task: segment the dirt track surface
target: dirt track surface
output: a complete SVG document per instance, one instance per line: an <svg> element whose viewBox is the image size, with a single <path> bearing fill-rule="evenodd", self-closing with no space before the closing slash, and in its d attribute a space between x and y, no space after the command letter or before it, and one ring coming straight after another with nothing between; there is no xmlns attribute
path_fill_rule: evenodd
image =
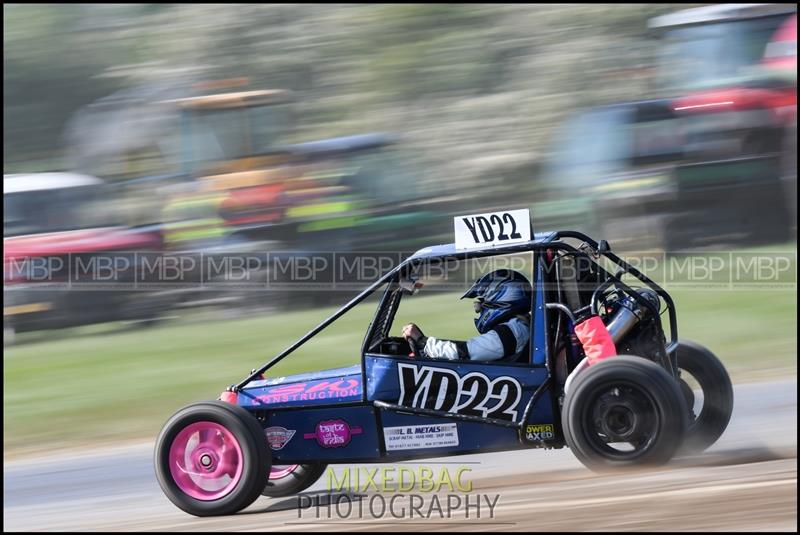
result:
<svg viewBox="0 0 800 535"><path fill-rule="evenodd" d="M511 530L516 531L569 530L764 530L797 531L796 380L738 386L733 420L720 442L702 455L678 459L664 469L596 475L583 468L567 449L551 451L523 451L446 458L384 466L429 467L435 471L468 468L471 486L469 511L463 507L464 492L443 490L436 494L442 513L435 506L434 493L365 491L351 497L335 493L330 504L325 477L300 498L260 499L239 515L221 518L193 518L174 507L159 490L152 470L152 444L11 462L4 466L4 526L6 530L194 530L279 531L454 530ZM412 494L421 494L422 506L412 513ZM393 496L399 496L394 503L395 518L387 505ZM383 502L388 508L383 514L369 515L370 508L379 513ZM313 499L318 499L321 507L309 506ZM448 493L452 509L447 517ZM486 500L497 502L492 510ZM384 465L361 465L365 469ZM480 498L480 514L475 506Z"/></svg>

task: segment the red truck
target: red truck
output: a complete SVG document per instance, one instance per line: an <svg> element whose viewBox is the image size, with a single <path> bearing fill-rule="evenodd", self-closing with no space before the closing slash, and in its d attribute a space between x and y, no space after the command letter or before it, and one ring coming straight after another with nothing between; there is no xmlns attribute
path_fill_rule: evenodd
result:
<svg viewBox="0 0 800 535"><path fill-rule="evenodd" d="M140 252L158 253L163 245L160 230L153 227L131 228L115 222L115 206L105 183L95 177L73 173L40 173L4 176L4 339L11 340L15 332L64 327L118 320L154 319L160 310L155 294L135 288L136 260Z"/></svg>
<svg viewBox="0 0 800 535"><path fill-rule="evenodd" d="M667 93L684 135L683 160L676 170L675 176L681 213L669 231L673 234L691 236L697 224L719 226L720 232L777 240L788 238L788 231L796 226L796 127L797 113L796 54L797 4L724 4L680 11L653 19L649 26L660 35L662 44L662 90Z"/></svg>

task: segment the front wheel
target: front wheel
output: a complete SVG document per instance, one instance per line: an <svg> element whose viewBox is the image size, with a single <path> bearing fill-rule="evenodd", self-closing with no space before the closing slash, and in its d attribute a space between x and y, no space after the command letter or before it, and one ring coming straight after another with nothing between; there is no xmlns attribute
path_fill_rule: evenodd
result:
<svg viewBox="0 0 800 535"><path fill-rule="evenodd" d="M700 453L715 443L726 429L731 417L733 408L733 388L729 375L720 360L706 348L692 342L680 341L676 349L678 367L680 371L680 386L688 407L690 419L686 437L682 449L683 453Z"/></svg>
<svg viewBox="0 0 800 535"><path fill-rule="evenodd" d="M565 399L562 414L563 429L566 442L578 459L590 469L600 471L612 468L641 465L659 465L669 461L683 441L688 419L685 402L677 383L665 370L653 362L640 357L630 356L616 356L596 364L577 376Z"/></svg>
<svg viewBox="0 0 800 535"><path fill-rule="evenodd" d="M168 420L157 439L155 451L155 466L158 482L168 498L180 509L197 516L225 515L234 513L249 506L259 495L269 472L271 456L258 421L241 407L217 401L192 404L180 410Z"/></svg>
<svg viewBox="0 0 800 535"><path fill-rule="evenodd" d="M266 487L262 490L262 495L270 497L283 497L293 495L302 492L315 483L323 474L327 466L326 464L296 464L294 465L275 465L271 467L269 478Z"/></svg>

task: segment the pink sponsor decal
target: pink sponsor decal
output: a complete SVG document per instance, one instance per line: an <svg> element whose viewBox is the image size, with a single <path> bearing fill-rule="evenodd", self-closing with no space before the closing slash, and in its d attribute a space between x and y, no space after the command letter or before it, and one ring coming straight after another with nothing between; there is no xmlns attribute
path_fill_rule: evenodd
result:
<svg viewBox="0 0 800 535"><path fill-rule="evenodd" d="M304 433L304 439L316 439L318 444L322 447L327 448L343 447L349 444L353 435L357 435L363 432L362 428L358 427L352 427L345 421L339 419L329 420L320 421L317 425L314 433Z"/></svg>

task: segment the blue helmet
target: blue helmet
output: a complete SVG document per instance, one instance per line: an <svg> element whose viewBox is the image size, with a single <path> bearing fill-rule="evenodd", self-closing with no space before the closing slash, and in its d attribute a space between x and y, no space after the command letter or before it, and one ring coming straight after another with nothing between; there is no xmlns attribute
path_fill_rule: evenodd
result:
<svg viewBox="0 0 800 535"><path fill-rule="evenodd" d="M478 279L462 298L475 298L479 300L475 309L479 314L474 322L479 333L484 334L496 326L516 315L530 312L532 292L531 285L527 278L517 271L506 269L500 269L487 274Z"/></svg>

